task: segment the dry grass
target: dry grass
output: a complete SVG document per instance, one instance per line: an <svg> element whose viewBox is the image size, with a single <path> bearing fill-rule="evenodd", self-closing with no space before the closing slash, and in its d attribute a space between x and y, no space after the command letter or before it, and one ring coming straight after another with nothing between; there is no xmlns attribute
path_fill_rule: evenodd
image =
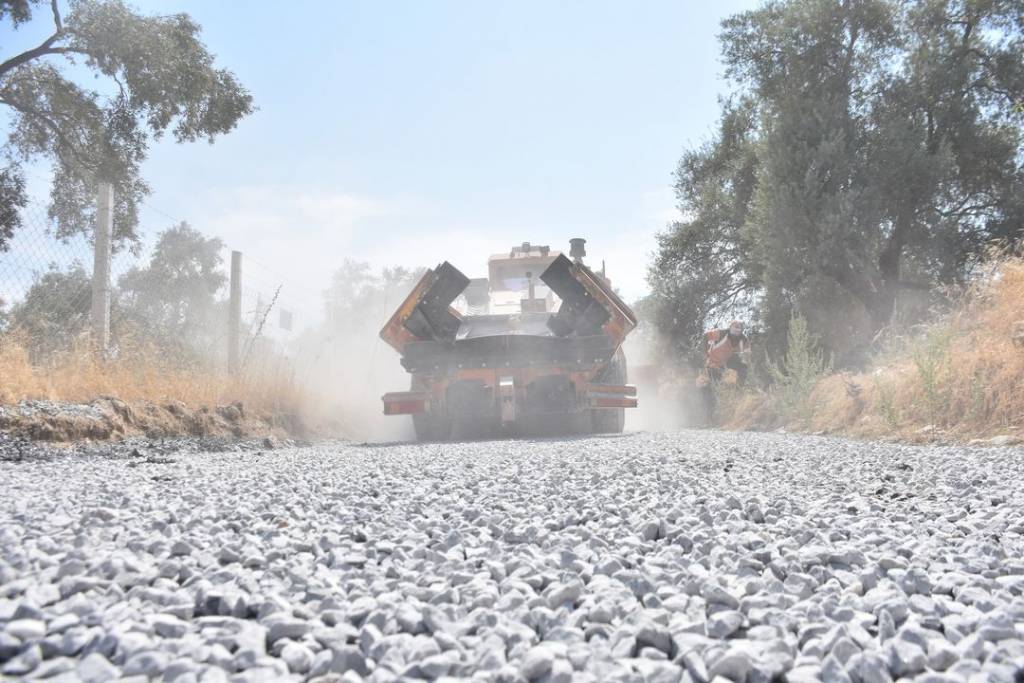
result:
<svg viewBox="0 0 1024 683"><path fill-rule="evenodd" d="M961 439L1024 433L1024 346L1015 338L1024 319L1024 256L1003 254L990 260L987 271L958 299L951 312L918 330L910 338L895 342L878 357L874 370L859 374L833 374L819 380L813 388L810 404L814 407L805 425L786 420L769 392L750 392L732 401L724 424L734 428L798 427L811 431L831 432L870 437L895 435L905 438L930 438L937 433Z"/></svg>
<svg viewBox="0 0 1024 683"><path fill-rule="evenodd" d="M69 402L88 402L102 396L112 396L128 402L141 401L163 404L179 402L190 408L211 407L241 401L250 409L270 414L299 414L303 406L303 397L293 382L291 370L284 361L268 359L255 363L240 377L233 377L183 362L169 359L156 348L141 346L123 349L117 359L100 361L91 353L84 339L71 350L49 356L44 362L33 361L25 339L16 332L0 336L0 404L10 404L26 399L44 399Z"/></svg>

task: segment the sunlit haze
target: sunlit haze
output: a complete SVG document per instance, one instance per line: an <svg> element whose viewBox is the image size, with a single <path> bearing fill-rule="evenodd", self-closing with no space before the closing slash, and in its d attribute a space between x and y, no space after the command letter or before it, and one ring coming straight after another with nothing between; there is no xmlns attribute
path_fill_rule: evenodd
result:
<svg viewBox="0 0 1024 683"><path fill-rule="evenodd" d="M484 275L487 255L527 240L564 250L570 237L587 237L592 260L607 260L608 274L627 300L644 294L646 267L656 233L675 215L671 176L682 150L708 138L717 115L716 95L724 91L717 38L720 19L755 3L731 1L717 2L571 3L349 2L295 5L194 2L136 2L142 12L188 12L202 27L204 39L253 94L259 110L214 145L157 143L142 170L154 190L142 211L142 234L151 236L180 218L307 288L311 299L327 285L331 272L344 257L385 265L432 266L446 258L470 276ZM16 39L31 45L38 23Z"/></svg>

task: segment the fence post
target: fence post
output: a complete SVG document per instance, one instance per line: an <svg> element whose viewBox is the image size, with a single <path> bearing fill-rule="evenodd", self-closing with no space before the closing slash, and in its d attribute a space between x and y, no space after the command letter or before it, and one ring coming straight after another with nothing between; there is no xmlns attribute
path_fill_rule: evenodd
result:
<svg viewBox="0 0 1024 683"><path fill-rule="evenodd" d="M241 295L242 287L241 282L242 254L238 251L231 251L230 292L228 330L228 369L230 374L237 374L239 370L240 335L241 321Z"/></svg>
<svg viewBox="0 0 1024 683"><path fill-rule="evenodd" d="M92 330L92 339L95 352L102 357L106 356L108 350L110 330L110 274L113 201L113 188L110 183L100 182L98 188L96 219L94 231L94 262L92 282L92 293L90 317Z"/></svg>

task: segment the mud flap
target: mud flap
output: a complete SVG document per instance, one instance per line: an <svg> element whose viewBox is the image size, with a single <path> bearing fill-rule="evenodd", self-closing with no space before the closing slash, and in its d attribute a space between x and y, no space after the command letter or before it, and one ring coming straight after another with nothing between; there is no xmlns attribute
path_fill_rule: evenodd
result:
<svg viewBox="0 0 1024 683"><path fill-rule="evenodd" d="M602 409L613 408L634 408L638 406L636 386L632 385L592 384L587 384L586 395L588 405L592 408Z"/></svg>
<svg viewBox="0 0 1024 683"><path fill-rule="evenodd" d="M410 391L408 392L391 392L387 393L382 397L385 415L414 414L418 414L427 412L430 397L427 392L419 391Z"/></svg>
<svg viewBox="0 0 1024 683"><path fill-rule="evenodd" d="M501 408L501 421L503 425L508 425L516 421L517 415L517 409L514 378L511 376L503 376L499 378L499 397Z"/></svg>

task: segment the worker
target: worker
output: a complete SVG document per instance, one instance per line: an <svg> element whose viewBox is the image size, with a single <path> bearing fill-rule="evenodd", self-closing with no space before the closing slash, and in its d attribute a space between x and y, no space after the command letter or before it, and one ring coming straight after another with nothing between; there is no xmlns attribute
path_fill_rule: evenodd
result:
<svg viewBox="0 0 1024 683"><path fill-rule="evenodd" d="M704 334L705 356L705 372L699 380L704 396L706 414L708 423L712 423L715 404L714 385L722 380L725 370L730 368L736 372L738 385L745 383L748 373L748 365L740 358L749 354L749 341L744 332L744 325L740 320L733 320L727 328L710 330Z"/></svg>

